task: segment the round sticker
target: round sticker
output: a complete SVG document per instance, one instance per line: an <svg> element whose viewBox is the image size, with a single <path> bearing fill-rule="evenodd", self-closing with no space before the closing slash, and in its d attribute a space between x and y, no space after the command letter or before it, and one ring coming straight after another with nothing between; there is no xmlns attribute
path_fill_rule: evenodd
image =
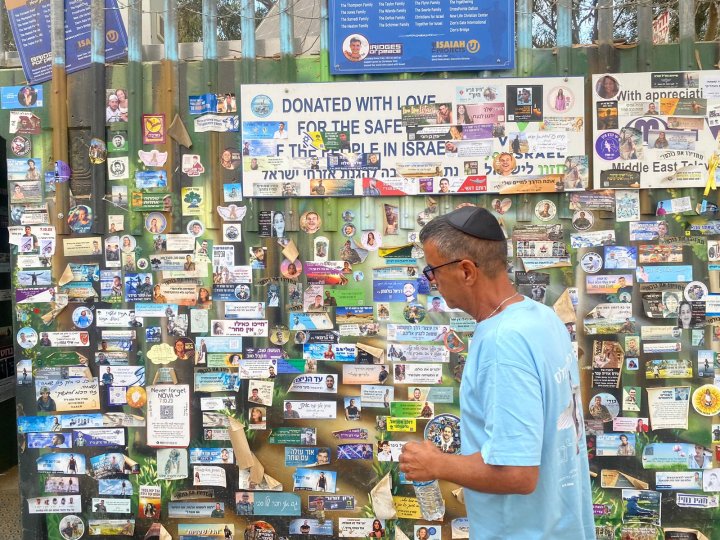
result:
<svg viewBox="0 0 720 540"><path fill-rule="evenodd" d="M292 279L297 279L302 272L302 262L298 259L292 262L288 259L284 259L281 265L281 272L284 277Z"/></svg>
<svg viewBox="0 0 720 540"><path fill-rule="evenodd" d="M348 61L355 62L363 61L369 52L369 43L366 37L360 34L353 33L347 36L343 42L343 54Z"/></svg>
<svg viewBox="0 0 720 540"><path fill-rule="evenodd" d="M162 233L165 229L167 224L166 217L162 213L158 212L152 212L147 215L145 222L145 227L147 231L154 234L158 233Z"/></svg>
<svg viewBox="0 0 720 540"><path fill-rule="evenodd" d="M426 424L424 432L424 438L432 443L439 448L442 452L452 454L460 454L460 418L454 415L448 414L441 414L436 416ZM413 392L413 396L410 401L419 401L421 392L417 387Z"/></svg>
<svg viewBox="0 0 720 540"><path fill-rule="evenodd" d="M597 139L595 143L595 148L598 155L605 160L612 161L618 159L620 154L619 151L620 139L618 134L613 132L603 132Z"/></svg>
<svg viewBox="0 0 720 540"><path fill-rule="evenodd" d="M193 359L195 355L195 349L194 342L188 338L182 337L177 339L174 345L174 352L176 357L181 360L186 360Z"/></svg>
<svg viewBox="0 0 720 540"><path fill-rule="evenodd" d="M445 345L447 349L451 352L455 353L462 352L465 348L463 341L460 338L454 331L450 331L445 334L443 340Z"/></svg>
<svg viewBox="0 0 720 540"><path fill-rule="evenodd" d="M75 515L67 515L61 519L58 526L61 534L64 540L78 540L83 536L85 529L84 521L79 517Z"/></svg>
<svg viewBox="0 0 720 540"><path fill-rule="evenodd" d="M93 222L93 213L91 208L85 205L77 205L69 210L67 221L69 226L74 232L83 233L89 233Z"/></svg>
<svg viewBox="0 0 720 540"><path fill-rule="evenodd" d="M250 287L246 284L239 284L235 289L234 293L237 299L241 301L246 301L250 300Z"/></svg>
<svg viewBox="0 0 720 540"><path fill-rule="evenodd" d="M497 198L492 201L492 207L495 212L502 215L506 213L511 208L512 204L511 199L507 198L501 199Z"/></svg>
<svg viewBox="0 0 720 540"><path fill-rule="evenodd" d="M587 273L595 273L599 271L602 267L603 261L602 257L596 252L587 252L581 259L581 268Z"/></svg>
<svg viewBox="0 0 720 540"><path fill-rule="evenodd" d="M590 400L589 411L591 416L604 422L609 422L619 415L619 404L616 398L612 394L606 393L601 393L596 395Z"/></svg>
<svg viewBox="0 0 720 540"><path fill-rule="evenodd" d="M310 211L303 213L300 219L300 227L305 233L312 234L316 233L320 228L322 223L321 219L319 215L316 211Z"/></svg>
<svg viewBox="0 0 720 540"><path fill-rule="evenodd" d="M18 332L17 337L17 341L20 346L25 349L29 349L33 347L37 344L38 336L37 332L33 328L29 327L22 327Z"/></svg>
<svg viewBox="0 0 720 540"><path fill-rule="evenodd" d="M231 147L227 147L222 151L220 158L220 163L223 168L229 170L233 170L239 167L242 162L242 156L240 151L236 148Z"/></svg>
<svg viewBox="0 0 720 540"><path fill-rule="evenodd" d="M354 217L354 213L353 212L349 210L345 210L342 215L342 219L346 222L350 222L353 221Z"/></svg>
<svg viewBox="0 0 720 540"><path fill-rule="evenodd" d="M27 137L20 135L13 137L11 144L11 150L14 155L21 157L25 157L31 154L32 149L32 145L31 140Z"/></svg>
<svg viewBox="0 0 720 540"><path fill-rule="evenodd" d="M308 341L308 336L306 331L300 330L295 333L294 339L294 343L297 344L304 344Z"/></svg>
<svg viewBox="0 0 720 540"><path fill-rule="evenodd" d="M356 230L355 226L350 223L346 223L342 228L342 234L346 237L351 237L355 235Z"/></svg>
<svg viewBox="0 0 720 540"><path fill-rule="evenodd" d="M135 250L137 244L136 240L133 236L129 235L124 235L120 238L121 244L121 251L125 253L129 253Z"/></svg>
<svg viewBox="0 0 720 540"><path fill-rule="evenodd" d="M273 110L273 104L272 100L269 96L262 94L253 97L251 101L250 108L253 114L261 118L265 118L271 114Z"/></svg>
<svg viewBox="0 0 720 540"><path fill-rule="evenodd" d="M574 96L569 88L560 86L551 89L547 96L547 100L548 104L553 111L560 112L564 112L571 108L574 104Z"/></svg>
<svg viewBox="0 0 720 540"><path fill-rule="evenodd" d="M72 316L73 323L80 328L88 328L92 323L94 319L94 316L91 310L87 307L79 307L74 310Z"/></svg>
<svg viewBox="0 0 720 540"><path fill-rule="evenodd" d="M353 278L355 282L359 282L364 280L364 273L361 271L357 271L353 272Z"/></svg>
<svg viewBox="0 0 720 540"><path fill-rule="evenodd" d="M552 201L545 199L537 203L535 209L535 214L539 219L543 221L547 221L551 220L555 217L556 213L556 206Z"/></svg>
<svg viewBox="0 0 720 540"><path fill-rule="evenodd" d="M289 341L290 336L290 332L286 326L282 325L275 325L271 330L270 335L270 339L273 344L279 345L283 345Z"/></svg>
<svg viewBox="0 0 720 540"><path fill-rule="evenodd" d="M128 405L135 408L139 408L145 405L146 401L146 392L144 387L140 386L132 386L127 389L126 394L126 400Z"/></svg>
<svg viewBox="0 0 720 540"><path fill-rule="evenodd" d="M616 78L609 75L604 75L599 78L596 83L595 88L596 93L603 99L612 99L619 93L619 84Z"/></svg>
<svg viewBox="0 0 720 540"><path fill-rule="evenodd" d="M204 232L205 228L201 221L197 220L193 220L188 223L186 228L187 232L195 237L201 236Z"/></svg>
<svg viewBox="0 0 720 540"><path fill-rule="evenodd" d="M410 323L419 323L425 318L426 312L425 308L420 303L414 302L405 306L403 313L405 319Z"/></svg>
<svg viewBox="0 0 720 540"><path fill-rule="evenodd" d="M720 388L719 388L712 384L705 384L696 389L692 397L692 401L693 407L698 414L705 416L711 417L720 413ZM681 388L675 388L676 391Z"/></svg>
<svg viewBox="0 0 720 540"><path fill-rule="evenodd" d="M501 152L493 159L493 168L496 173L502 176L510 176L517 167L517 162L515 156L508 152Z"/></svg>
<svg viewBox="0 0 720 540"><path fill-rule="evenodd" d="M100 139L96 138L92 138L90 142L89 151L89 158L91 163L96 165L104 163L106 161L107 153L107 148L105 142Z"/></svg>
<svg viewBox="0 0 720 540"><path fill-rule="evenodd" d="M708 294L708 289L706 284L702 282L698 281L692 281L685 287L684 294L686 300L691 301L700 301L705 300Z"/></svg>
<svg viewBox="0 0 720 540"><path fill-rule="evenodd" d="M362 234L361 241L362 246L366 249L370 251L376 251L382 244L382 237L379 232L375 231L367 231Z"/></svg>
<svg viewBox="0 0 720 540"><path fill-rule="evenodd" d="M136 260L136 265L139 270L145 270L148 268L149 264L148 260L144 258L143 258Z"/></svg>
<svg viewBox="0 0 720 540"><path fill-rule="evenodd" d="M594 216L590 211L586 210L578 210L573 214L572 223L573 226L576 230L583 231L587 230L591 228L594 222Z"/></svg>

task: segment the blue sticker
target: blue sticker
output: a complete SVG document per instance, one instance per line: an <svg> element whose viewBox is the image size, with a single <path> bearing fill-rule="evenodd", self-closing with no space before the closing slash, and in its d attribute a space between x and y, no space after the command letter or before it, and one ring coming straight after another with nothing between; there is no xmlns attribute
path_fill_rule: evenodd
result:
<svg viewBox="0 0 720 540"><path fill-rule="evenodd" d="M610 161L618 159L620 154L619 150L620 142L619 135L613 132L603 132L598 138L595 144L595 148L598 155L603 159Z"/></svg>

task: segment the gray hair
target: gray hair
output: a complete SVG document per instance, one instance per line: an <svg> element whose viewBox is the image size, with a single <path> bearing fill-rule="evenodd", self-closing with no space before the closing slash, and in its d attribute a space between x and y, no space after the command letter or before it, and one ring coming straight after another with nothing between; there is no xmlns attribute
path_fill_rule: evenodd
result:
<svg viewBox="0 0 720 540"><path fill-rule="evenodd" d="M479 239L456 229L441 217L432 220L422 228L419 234L419 239L422 244L432 242L439 254L448 261L459 258L473 261L486 276L492 278L507 270L507 244L505 240L500 241Z"/></svg>

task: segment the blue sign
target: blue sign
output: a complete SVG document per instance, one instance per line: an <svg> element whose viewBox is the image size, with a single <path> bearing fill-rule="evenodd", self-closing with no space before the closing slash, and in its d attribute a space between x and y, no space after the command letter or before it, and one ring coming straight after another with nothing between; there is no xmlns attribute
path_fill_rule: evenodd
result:
<svg viewBox="0 0 720 540"><path fill-rule="evenodd" d="M514 2L507 0L496 2L489 0L469 0L448 5L441 2L359 2L352 0L330 0L329 11L332 15L330 27L330 71L334 74L428 71L503 70L514 68Z"/></svg>
<svg viewBox="0 0 720 540"><path fill-rule="evenodd" d="M32 85L52 79L52 66L50 0L41 0L37 2L19 1L16 6L8 10L9 19L15 41L26 78ZM65 60L67 73L72 73L89 67L91 62L90 21L90 0L81 0L65 3ZM125 57L127 49L127 36L118 5L117 0L105 0L105 37L105 61L110 62Z"/></svg>

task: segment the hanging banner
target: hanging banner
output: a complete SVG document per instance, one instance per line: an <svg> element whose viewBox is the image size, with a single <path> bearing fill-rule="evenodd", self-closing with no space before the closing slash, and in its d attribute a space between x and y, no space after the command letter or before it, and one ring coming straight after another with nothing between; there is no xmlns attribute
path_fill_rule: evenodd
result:
<svg viewBox="0 0 720 540"><path fill-rule="evenodd" d="M583 134L584 95L582 78L536 78L529 79L431 80L419 92L417 81L396 81L390 86L383 82L347 83L268 85L245 85L242 90L243 186L245 197L345 196L347 189L337 189L337 181L354 182L354 196L381 196L501 193L531 193L582 190L588 187L589 170ZM388 227L394 226L394 215L389 215Z"/></svg>
<svg viewBox="0 0 720 540"><path fill-rule="evenodd" d="M414 2L401 2L330 0L330 71L334 74L426 71L505 70L514 68L514 3L506 1L469 0L451 3L447 6L438 1Z"/></svg>
<svg viewBox="0 0 720 540"><path fill-rule="evenodd" d="M6 0L6 7L12 31L25 76L32 85L52 79L51 26L51 0L32 2L26 0ZM65 61L66 73L72 73L89 67L91 62L90 16L90 0L65 2ZM105 62L112 62L124 57L127 53L127 35L120 13L117 0L105 0Z"/></svg>

